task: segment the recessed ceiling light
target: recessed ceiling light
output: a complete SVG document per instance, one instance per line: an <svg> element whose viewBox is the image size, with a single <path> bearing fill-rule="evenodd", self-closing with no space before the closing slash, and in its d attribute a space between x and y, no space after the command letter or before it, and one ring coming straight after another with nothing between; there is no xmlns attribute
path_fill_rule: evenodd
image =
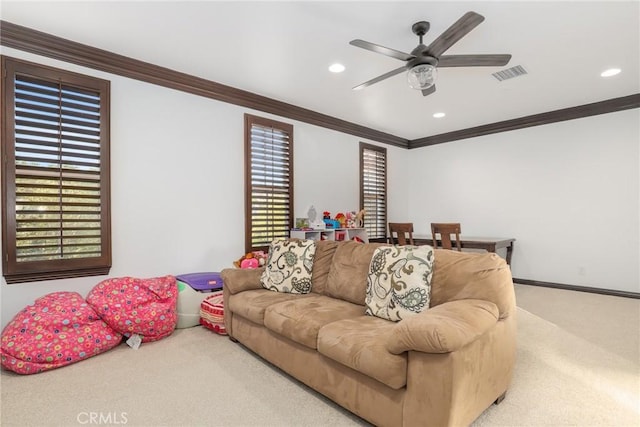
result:
<svg viewBox="0 0 640 427"><path fill-rule="evenodd" d="M344 71L345 70L345 66L339 63L334 63L329 67L329 71L333 72L334 73L340 73Z"/></svg>
<svg viewBox="0 0 640 427"><path fill-rule="evenodd" d="M446 114L442 112L436 112L438 113L434 113L433 116L435 118L440 118L445 117Z"/></svg>
<svg viewBox="0 0 640 427"><path fill-rule="evenodd" d="M603 71L601 74L602 77L610 77L619 74L621 71L621 69L617 68L613 68Z"/></svg>

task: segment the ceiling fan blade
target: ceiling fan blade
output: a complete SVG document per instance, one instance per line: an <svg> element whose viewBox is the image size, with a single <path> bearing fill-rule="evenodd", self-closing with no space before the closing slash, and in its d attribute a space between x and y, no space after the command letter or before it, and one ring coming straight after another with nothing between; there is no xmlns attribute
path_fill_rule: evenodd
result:
<svg viewBox="0 0 640 427"><path fill-rule="evenodd" d="M484 17L474 12L471 11L466 13L432 42L428 47L427 52L432 56L437 58L454 44L458 41L483 21Z"/></svg>
<svg viewBox="0 0 640 427"><path fill-rule="evenodd" d="M510 60L512 55L506 54L474 54L470 55L442 55L438 61L438 67L459 67L482 66L505 66Z"/></svg>
<svg viewBox="0 0 640 427"><path fill-rule="evenodd" d="M402 72L406 70L406 67L403 66L379 76L366 82L359 85L353 88L353 90L359 90L374 84L385 79L393 76Z"/></svg>
<svg viewBox="0 0 640 427"><path fill-rule="evenodd" d="M358 90L363 89L368 86L370 86L375 83L377 83L383 80L396 75L397 74L399 74L407 69L406 67L399 67L401 68L396 68L396 69L383 74L382 75L370 80L363 83L353 88L353 90Z"/></svg>
<svg viewBox="0 0 640 427"><path fill-rule="evenodd" d="M351 45L378 53L397 59L404 61L407 61L414 58L416 56L409 54L405 53L397 50L385 47L359 39L356 39L349 42Z"/></svg>
<svg viewBox="0 0 640 427"><path fill-rule="evenodd" d="M436 87L437 86L433 85L428 88L423 90L422 91L423 96L427 96L435 92L436 91Z"/></svg>

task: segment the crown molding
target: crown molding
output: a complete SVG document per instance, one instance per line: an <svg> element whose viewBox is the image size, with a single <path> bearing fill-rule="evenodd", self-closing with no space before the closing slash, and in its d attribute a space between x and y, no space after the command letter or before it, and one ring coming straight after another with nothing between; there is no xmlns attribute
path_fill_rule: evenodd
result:
<svg viewBox="0 0 640 427"><path fill-rule="evenodd" d="M640 94L634 94L625 97L613 98L608 100L542 113L494 123L450 132L413 140L409 141L409 149L424 147L464 139L536 126L619 111L640 107Z"/></svg>
<svg viewBox="0 0 640 427"><path fill-rule="evenodd" d="M212 81L107 51L1 20L0 25L0 43L4 46L130 78L252 109L315 125L386 144L403 148L408 148L408 140L403 138L317 112Z"/></svg>
<svg viewBox="0 0 640 427"><path fill-rule="evenodd" d="M205 79L93 47L5 21L0 20L0 44L4 46L138 80L275 115L280 116L397 147L413 149L496 133L519 129L640 107L640 93L627 96L479 126L411 140L390 134L270 98Z"/></svg>

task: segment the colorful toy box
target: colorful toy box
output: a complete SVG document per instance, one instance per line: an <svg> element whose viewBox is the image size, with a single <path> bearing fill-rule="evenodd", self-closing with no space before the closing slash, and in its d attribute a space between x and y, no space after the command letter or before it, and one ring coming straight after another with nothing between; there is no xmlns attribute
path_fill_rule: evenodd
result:
<svg viewBox="0 0 640 427"><path fill-rule="evenodd" d="M196 326L200 323L200 308L202 301L216 291L220 291L223 286L223 282L219 272L200 272L180 275L176 276L178 288L178 299L177 304L178 320L176 328L186 328Z"/></svg>

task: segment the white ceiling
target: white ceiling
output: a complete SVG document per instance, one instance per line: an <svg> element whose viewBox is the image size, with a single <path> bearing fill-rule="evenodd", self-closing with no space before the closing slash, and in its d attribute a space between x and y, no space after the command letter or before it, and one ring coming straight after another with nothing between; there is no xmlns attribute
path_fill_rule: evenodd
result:
<svg viewBox="0 0 640 427"><path fill-rule="evenodd" d="M408 139L414 139L466 128L633 94L640 93L640 1L577 2L573 1L529 2L477 1L349 2L250 2L184 1L162 2L133 1L123 2L17 2L2 0L0 17L7 21L269 97ZM432 27L423 40L427 45L466 12L471 10L483 15L486 20L448 50L446 54L509 53L513 60L505 67L439 68L436 93L426 97L408 87L404 73L359 91L351 91L352 87L402 65L400 61L348 45L349 40L358 38L408 53L419 43L410 26L420 20L430 21ZM490 73L521 64L529 73L524 76L499 83ZM620 75L606 79L599 76L601 72L610 67L622 68ZM347 70L339 75L326 70L334 61L344 64ZM446 117L437 120L431 116L436 112L446 112Z"/></svg>

